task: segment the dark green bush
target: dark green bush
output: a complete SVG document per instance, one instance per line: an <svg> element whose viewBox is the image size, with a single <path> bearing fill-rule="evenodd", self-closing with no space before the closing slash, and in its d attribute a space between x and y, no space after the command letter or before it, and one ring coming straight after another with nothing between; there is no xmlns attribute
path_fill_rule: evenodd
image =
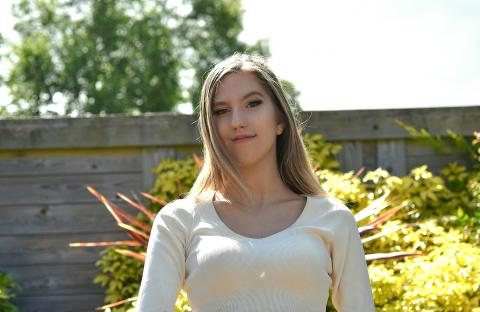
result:
<svg viewBox="0 0 480 312"><path fill-rule="evenodd" d="M18 312L19 310L15 305L11 303L11 302L21 290L20 286L15 282L9 274L4 273L0 272L0 311L5 312Z"/></svg>

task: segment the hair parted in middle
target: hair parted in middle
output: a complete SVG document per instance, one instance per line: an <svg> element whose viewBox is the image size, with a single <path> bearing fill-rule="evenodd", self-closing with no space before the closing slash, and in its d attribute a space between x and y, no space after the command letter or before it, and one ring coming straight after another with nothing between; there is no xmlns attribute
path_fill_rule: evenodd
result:
<svg viewBox="0 0 480 312"><path fill-rule="evenodd" d="M214 66L208 74L204 82L201 92L199 117L197 126L202 139L203 145L204 162L199 174L190 191L186 193L188 197L192 198L196 201L209 201L215 191L224 190L226 181L245 196L248 201L252 198L252 193L243 179L235 164L229 156L224 147L213 121L212 104L218 87L223 78L228 74L242 71L254 74L267 91L274 105L277 119L284 124L283 132L276 139L276 156L278 168L282 180L295 194L329 196L316 179L314 172L309 160L307 151L300 135L303 129L297 118L297 112L294 112L289 97L277 77L269 67L263 57L237 52Z"/></svg>

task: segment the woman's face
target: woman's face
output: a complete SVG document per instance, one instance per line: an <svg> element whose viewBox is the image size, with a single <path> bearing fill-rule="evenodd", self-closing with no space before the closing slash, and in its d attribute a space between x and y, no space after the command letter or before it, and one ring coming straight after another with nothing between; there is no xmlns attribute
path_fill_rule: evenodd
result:
<svg viewBox="0 0 480 312"><path fill-rule="evenodd" d="M276 137L283 132L283 125L276 118L274 104L267 91L253 73L240 71L228 74L221 80L214 96L212 106L213 122L228 153L235 163L240 167L244 167L266 161L276 161ZM243 140L235 140L236 136L246 135L253 137Z"/></svg>

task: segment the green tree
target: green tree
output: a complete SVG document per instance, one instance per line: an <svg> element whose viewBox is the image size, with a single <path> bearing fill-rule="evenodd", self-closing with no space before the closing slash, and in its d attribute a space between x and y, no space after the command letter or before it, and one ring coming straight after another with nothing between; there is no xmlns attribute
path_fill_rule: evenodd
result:
<svg viewBox="0 0 480 312"><path fill-rule="evenodd" d="M0 116L3 116L7 114L7 110L5 104L5 103L0 102ZM0 49L3 49L3 47L5 44L5 40L1 33L0 34ZM3 77L0 76L0 86L1 88L4 84ZM2 60L3 57L0 53L0 62L1 64Z"/></svg>
<svg viewBox="0 0 480 312"><path fill-rule="evenodd" d="M293 83L287 80L281 80L282 85L288 95L289 95L293 109L296 111L302 111L302 109L299 103L298 99L300 95L300 91L298 91L295 87Z"/></svg>
<svg viewBox="0 0 480 312"><path fill-rule="evenodd" d="M15 65L4 79L13 97L13 104L21 108L19 115L40 116L45 108L61 99L65 101L65 112L68 116L75 112L80 115L87 113L96 114L123 113L134 114L148 112L170 111L179 103L189 101L197 103L202 77L212 64L236 51L249 51L268 56L269 51L265 40L250 46L238 40L238 36L241 32L243 11L240 0L184 0L180 10L167 0L20 0L14 7L13 13L17 20L15 27L21 39L18 44L10 43L11 52L6 56ZM193 72L193 82L188 91L181 89L180 76L183 71Z"/></svg>
<svg viewBox="0 0 480 312"><path fill-rule="evenodd" d="M243 29L242 22L243 10L241 6L241 1L231 0L220 1L214 0L191 0L192 10L186 17L181 29L182 38L184 38L187 52L190 49L195 52L189 60L188 66L194 69L194 77L192 85L189 89L190 99L197 111L198 109L201 85L205 74L213 65L236 51L243 52L257 53L265 56L269 56L268 43L264 40L257 41L254 45L250 46L242 42L237 39Z"/></svg>

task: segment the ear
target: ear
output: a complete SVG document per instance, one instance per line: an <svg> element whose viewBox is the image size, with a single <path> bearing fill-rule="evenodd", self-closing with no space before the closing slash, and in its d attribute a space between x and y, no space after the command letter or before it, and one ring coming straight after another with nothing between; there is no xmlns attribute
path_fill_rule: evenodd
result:
<svg viewBox="0 0 480 312"><path fill-rule="evenodd" d="M276 134L279 135L283 133L284 128L284 124L282 123L278 123L276 127Z"/></svg>

